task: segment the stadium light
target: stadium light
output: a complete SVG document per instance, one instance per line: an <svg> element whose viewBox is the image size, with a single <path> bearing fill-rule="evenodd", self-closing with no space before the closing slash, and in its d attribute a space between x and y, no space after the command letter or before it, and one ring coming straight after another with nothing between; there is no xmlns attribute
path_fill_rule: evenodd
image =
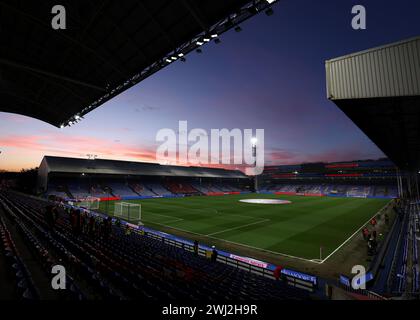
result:
<svg viewBox="0 0 420 320"><path fill-rule="evenodd" d="M168 57L166 60L167 63L171 63L172 61L172 59L171 61Z"/></svg>
<svg viewBox="0 0 420 320"><path fill-rule="evenodd" d="M252 137L251 139L251 143L253 147L256 146L256 145L258 141L259 140L255 137Z"/></svg>
<svg viewBox="0 0 420 320"><path fill-rule="evenodd" d="M277 0L265 0L270 4L271 4Z"/></svg>
<svg viewBox="0 0 420 320"><path fill-rule="evenodd" d="M210 42L210 38L205 37L204 39L203 37L203 41L206 42Z"/></svg>
<svg viewBox="0 0 420 320"><path fill-rule="evenodd" d="M177 59L177 57L173 56L170 58L174 61L178 60Z"/></svg>
<svg viewBox="0 0 420 320"><path fill-rule="evenodd" d="M179 52L178 57L183 57L185 55L182 53L180 53Z"/></svg>
<svg viewBox="0 0 420 320"><path fill-rule="evenodd" d="M203 45L203 42L199 41L198 41L195 43L199 46Z"/></svg>
<svg viewBox="0 0 420 320"><path fill-rule="evenodd" d="M211 37L212 38L217 38L218 36L218 34L214 33L216 34L212 34Z"/></svg>

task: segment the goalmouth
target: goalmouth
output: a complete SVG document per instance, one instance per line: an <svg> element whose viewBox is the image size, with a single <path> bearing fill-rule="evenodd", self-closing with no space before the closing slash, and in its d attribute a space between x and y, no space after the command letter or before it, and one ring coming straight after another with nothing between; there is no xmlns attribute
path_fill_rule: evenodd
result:
<svg viewBox="0 0 420 320"><path fill-rule="evenodd" d="M114 208L114 216L131 222L136 222L140 224L141 224L141 204L137 204L125 202L116 202Z"/></svg>

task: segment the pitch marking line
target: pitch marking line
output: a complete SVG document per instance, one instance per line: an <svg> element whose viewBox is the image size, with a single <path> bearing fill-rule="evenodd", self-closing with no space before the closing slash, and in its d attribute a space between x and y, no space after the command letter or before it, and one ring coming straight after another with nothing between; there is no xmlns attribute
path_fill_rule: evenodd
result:
<svg viewBox="0 0 420 320"><path fill-rule="evenodd" d="M340 249L349 241L358 233L359 233L362 228L367 224L375 217L377 216L379 212L380 212L387 207L392 200L391 200L383 207L378 211L368 220L357 230L348 238L338 247L324 259L317 263L321 263L321 264L328 260L328 259Z"/></svg>
<svg viewBox="0 0 420 320"><path fill-rule="evenodd" d="M303 261L308 262L319 264L322 262L315 261L312 259L307 259L300 257L295 256L282 253L265 249L232 241L230 241L225 239L212 236L207 236L203 234L176 227L170 226L160 223L154 222L150 222L150 223L163 226L164 227L196 235L201 237L205 237L216 240L233 244L240 246L249 248L278 255Z"/></svg>
<svg viewBox="0 0 420 320"><path fill-rule="evenodd" d="M183 229L166 225L166 224L154 222L148 222L150 223L163 226L164 227L192 234L203 237L204 236L212 239L221 241L253 249L278 255L303 261L317 264L321 264L328 260L328 259L340 249L349 241L373 218L386 207L387 207L392 200L383 207L378 211L364 224L347 239L345 241L323 260L315 259L308 259L291 255L269 250L245 244L227 240L210 235L206 235ZM164 216L166 215L156 214L159 215ZM178 219L185 220L180 218ZM245 226L240 226L243 227Z"/></svg>
<svg viewBox="0 0 420 320"><path fill-rule="evenodd" d="M171 223L174 223L182 221L184 221L184 219L178 218L174 220L165 221L160 224L164 225L169 224ZM153 223L157 224L158 223L150 220L142 220L145 222L149 223Z"/></svg>
<svg viewBox="0 0 420 320"><path fill-rule="evenodd" d="M230 228L220 231L212 233L205 235L206 236L211 236L222 233L238 229L253 225L254 225L266 222L271 221L270 219L264 219L259 221L247 224L238 226L236 227Z"/></svg>
<svg viewBox="0 0 420 320"><path fill-rule="evenodd" d="M229 221L235 220L240 217L245 218L252 219L254 220L259 218L256 217L243 215L233 214L226 214L222 216L219 215L223 213L221 211L214 209L212 209L215 214L217 214L217 218ZM164 221L166 222L161 222L162 224L167 223L172 223L181 221L185 221L185 219L183 218L161 214L150 212L149 215L156 215L171 218L176 220ZM196 210L203 211L203 209L193 209L191 210ZM207 213L204 217L209 217ZM269 219L263 219L265 220L272 221ZM263 221L258 221L258 223L262 222ZM150 221L148 222L152 222L154 221ZM199 213L202 214L203 216L203 213ZM146 220L143 221L147 222ZM243 226L238 226L241 227ZM229 230L224 230L227 231ZM225 231L220 231L223 232Z"/></svg>
<svg viewBox="0 0 420 320"><path fill-rule="evenodd" d="M165 217L171 218L173 220L166 221L160 224L164 225L169 223L173 223L178 222L186 220L185 219L177 217L175 217L167 215L160 214L151 212L149 215L155 215ZM149 220L143 220L144 222L155 223L157 223Z"/></svg>

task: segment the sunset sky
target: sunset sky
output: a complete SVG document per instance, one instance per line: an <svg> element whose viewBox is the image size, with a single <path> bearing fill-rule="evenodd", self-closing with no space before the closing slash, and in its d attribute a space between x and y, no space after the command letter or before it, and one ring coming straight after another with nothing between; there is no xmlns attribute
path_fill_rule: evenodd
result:
<svg viewBox="0 0 420 320"><path fill-rule="evenodd" d="M386 1L382 0L354 1L321 0L285 0L274 6L275 13L271 18L262 13L242 25L242 32L237 33L232 30L221 36L222 43L205 45L202 54L192 53L188 55L186 63L176 62L88 114L82 122L69 128L59 129L35 119L8 113L0 113L0 170L16 170L38 166L44 155L84 157L88 154L97 154L100 158L142 161L154 161L157 144L155 137L158 130L164 128L177 129L179 120L188 120L189 128L218 129L226 128L253 129L265 129L266 164L286 164L311 161L342 161L383 157L382 152L331 102L327 100L325 86L325 60L357 51L420 35L420 0ZM354 31L351 27L351 9L354 4L364 4L367 9L367 31Z"/></svg>

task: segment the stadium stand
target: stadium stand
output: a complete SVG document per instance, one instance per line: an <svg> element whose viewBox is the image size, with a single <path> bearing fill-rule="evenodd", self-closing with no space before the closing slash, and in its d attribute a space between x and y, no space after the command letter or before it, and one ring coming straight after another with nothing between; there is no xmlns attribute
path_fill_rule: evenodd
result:
<svg viewBox="0 0 420 320"><path fill-rule="evenodd" d="M140 196L156 196L157 194L143 184L141 183L134 183L132 186L133 190L137 192Z"/></svg>
<svg viewBox="0 0 420 320"><path fill-rule="evenodd" d="M266 167L260 179L260 192L277 192L294 193L312 195L324 195L346 197L365 197L394 198L398 197L398 192L396 184L397 173L394 164L385 158L380 160L358 161L347 163L311 163L296 165L274 166Z"/></svg>
<svg viewBox="0 0 420 320"><path fill-rule="evenodd" d="M266 184L262 186L261 192L279 192L303 194L308 194L331 195L347 197L382 197L397 198L397 191L395 187L386 185L380 186L352 185L318 184L311 184L313 185L305 184Z"/></svg>
<svg viewBox="0 0 420 320"><path fill-rule="evenodd" d="M57 186L53 184L51 184L48 186L48 190L46 192L47 197L50 196L54 196L65 199L66 198L71 198L71 196L69 192L67 190L66 186L62 185L59 185Z"/></svg>
<svg viewBox="0 0 420 320"><path fill-rule="evenodd" d="M144 190L150 190L154 196L171 196L173 193L162 185L161 183L157 182L149 182L144 184L143 192L140 194L145 195Z"/></svg>
<svg viewBox="0 0 420 320"><path fill-rule="evenodd" d="M184 181L168 181L165 185L166 189L168 189L171 193L176 194L192 195L196 195L200 194L200 192L188 183Z"/></svg>
<svg viewBox="0 0 420 320"><path fill-rule="evenodd" d="M32 280L31 274L26 265L22 260L11 235L4 221L4 217L0 217L0 235L2 240L0 253L5 259L4 267L6 267L8 279L12 279L14 286L14 295L21 299L35 299L39 298L39 294Z"/></svg>
<svg viewBox="0 0 420 320"><path fill-rule="evenodd" d="M38 179L38 192L48 197L52 195L65 199L69 198L74 199L90 197L102 198L117 197L125 198L144 197L156 197L180 195L196 195L229 192L241 192L249 189L252 180L241 172L215 168L169 166L150 163L145 163L96 159L94 160L53 157L45 156L40 165Z"/></svg>
<svg viewBox="0 0 420 320"><path fill-rule="evenodd" d="M397 214L391 231L388 236L388 240L384 242L384 248L378 248L383 254L377 255L371 264L375 279L371 289L383 295L393 297L410 296L414 297L419 295L418 262L418 237L415 236L418 234L418 220L420 208L417 204L406 202L401 205L394 208Z"/></svg>
<svg viewBox="0 0 420 320"><path fill-rule="evenodd" d="M280 281L272 280L222 263L212 262L205 258L135 232L129 233L118 225L112 225L110 235L105 232L107 223L98 217L81 216L80 221L93 221L98 228L88 230L87 224L78 224L76 228L72 227L68 212L58 208L59 216L53 230L43 217L48 202L9 192L1 191L0 196L0 204L8 219L16 224L21 233L27 240L26 244L33 248L39 263L46 272L51 272L50 266L58 259L65 261L67 266L71 266L66 274L72 289L59 299L79 300L100 298L114 300L134 299L139 298L160 301L164 300L185 299L196 301L212 301L222 298L233 300L253 300L308 299L310 294L303 290L291 287ZM3 241L6 251L10 252L10 266L16 269L17 283L23 280L21 293L27 299L34 299L38 297L36 289L30 280L30 274L19 260L18 254L14 249L3 223L1 223L0 232L7 241Z"/></svg>
<svg viewBox="0 0 420 320"><path fill-rule="evenodd" d="M112 181L114 180L110 181L107 181L106 184L112 191L112 195L114 196L121 197L138 196L139 194L137 193L126 183L118 181Z"/></svg>

